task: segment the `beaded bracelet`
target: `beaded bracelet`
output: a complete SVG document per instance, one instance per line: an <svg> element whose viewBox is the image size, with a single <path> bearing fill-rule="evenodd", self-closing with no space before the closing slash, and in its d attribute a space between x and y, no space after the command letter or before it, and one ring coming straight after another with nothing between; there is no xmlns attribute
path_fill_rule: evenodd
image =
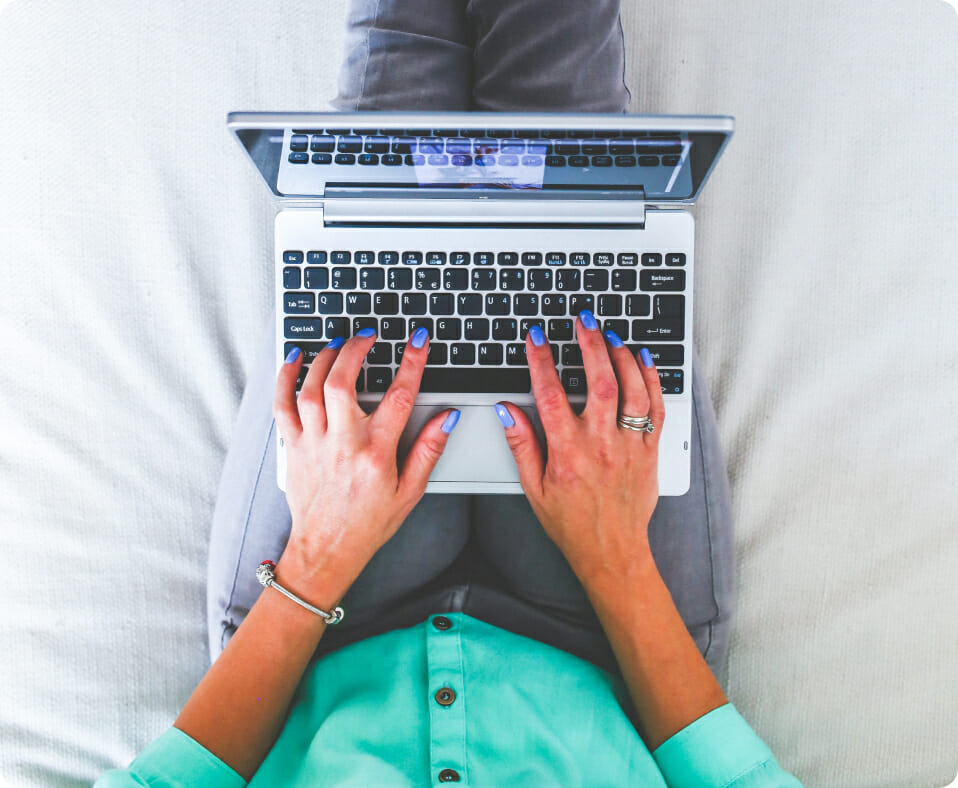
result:
<svg viewBox="0 0 958 788"><path fill-rule="evenodd" d="M309 604L278 584L275 580L275 565L274 561L266 560L257 567L256 574L258 581L265 587L272 587L290 599L323 618L330 625L334 625L340 622L344 617L344 610L340 607L336 607L332 615Z"/></svg>

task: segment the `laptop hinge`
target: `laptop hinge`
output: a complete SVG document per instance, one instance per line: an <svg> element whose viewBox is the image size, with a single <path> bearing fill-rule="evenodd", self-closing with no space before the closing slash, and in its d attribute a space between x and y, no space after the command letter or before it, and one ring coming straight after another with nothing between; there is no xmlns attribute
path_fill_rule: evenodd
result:
<svg viewBox="0 0 958 788"><path fill-rule="evenodd" d="M482 225L518 224L527 225L624 225L644 227L646 206L644 191L535 190L507 191L479 194L474 190L452 189L417 189L361 187L331 187L327 185L324 196L324 224L429 225L433 224Z"/></svg>

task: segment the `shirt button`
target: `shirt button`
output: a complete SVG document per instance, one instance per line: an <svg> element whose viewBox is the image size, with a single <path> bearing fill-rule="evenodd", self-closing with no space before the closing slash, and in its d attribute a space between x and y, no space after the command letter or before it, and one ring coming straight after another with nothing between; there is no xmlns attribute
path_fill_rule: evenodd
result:
<svg viewBox="0 0 958 788"><path fill-rule="evenodd" d="M445 686L436 692L435 697L438 703L444 706L449 706L455 701L456 695L455 691Z"/></svg>
<svg viewBox="0 0 958 788"><path fill-rule="evenodd" d="M452 621L448 618L444 616L436 616L433 620L434 626L439 630L449 630L452 626Z"/></svg>
<svg viewBox="0 0 958 788"><path fill-rule="evenodd" d="M457 782L461 780L458 772L452 769L443 769L439 774L439 782Z"/></svg>

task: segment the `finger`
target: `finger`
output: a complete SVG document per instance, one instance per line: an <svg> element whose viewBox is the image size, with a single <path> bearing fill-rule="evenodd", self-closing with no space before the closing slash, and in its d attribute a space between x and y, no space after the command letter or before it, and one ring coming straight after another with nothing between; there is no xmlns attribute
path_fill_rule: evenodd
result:
<svg viewBox="0 0 958 788"><path fill-rule="evenodd" d="M281 439L287 441L296 440L302 432L302 427L297 406L295 389L297 380L303 361L303 355L300 348L295 347L289 353L278 374L272 407L272 411Z"/></svg>
<svg viewBox="0 0 958 788"><path fill-rule="evenodd" d="M657 448L665 418L665 407L661 384L658 373L651 356L647 348L643 347L640 350L640 370L646 384L650 401L649 418L654 427L654 432L643 435L646 445Z"/></svg>
<svg viewBox="0 0 958 788"><path fill-rule="evenodd" d="M506 439L516 463L522 489L530 500L537 499L542 496L542 482L545 464L541 447L532 425L525 413L513 403L503 402L495 406L498 417L504 428Z"/></svg>
<svg viewBox="0 0 958 788"><path fill-rule="evenodd" d="M344 344L333 364L325 381L323 388L329 430L345 429L366 415L359 406L356 391L356 382L366 356L375 341L376 333L375 328L363 328Z"/></svg>
<svg viewBox="0 0 958 788"><path fill-rule="evenodd" d="M576 336L581 350L587 383L587 404L580 417L590 422L598 424L608 431L615 430L619 396L619 385L609 355L605 340L591 311L584 310L579 313L576 323Z"/></svg>
<svg viewBox="0 0 958 788"><path fill-rule="evenodd" d="M450 434L458 422L461 411L454 409L449 409L441 412L427 422L419 433L404 462L398 483L399 497L406 501L410 509L417 503L424 493L428 480L448 441Z"/></svg>
<svg viewBox="0 0 958 788"><path fill-rule="evenodd" d="M337 350L345 343L341 336L329 341L317 355L310 366L298 396L297 406L299 417L304 425L323 432L327 427L323 386L329 371L337 356Z"/></svg>
<svg viewBox="0 0 958 788"><path fill-rule="evenodd" d="M526 355L530 373L532 388L538 412L548 443L570 437L573 431L576 417L560 382L549 344L539 326L534 324L529 330L526 340Z"/></svg>
<svg viewBox="0 0 958 788"><path fill-rule="evenodd" d="M372 415L372 425L389 437L391 443L397 446L401 434L409 418L418 393L428 353L428 329L424 326L419 326L406 344L400 366L388 390Z"/></svg>
<svg viewBox="0 0 958 788"><path fill-rule="evenodd" d="M647 416L649 412L650 400L648 389L642 374L633 355L614 331L607 330L604 335L609 345L608 352L619 383L619 408L617 412L627 416L640 417Z"/></svg>

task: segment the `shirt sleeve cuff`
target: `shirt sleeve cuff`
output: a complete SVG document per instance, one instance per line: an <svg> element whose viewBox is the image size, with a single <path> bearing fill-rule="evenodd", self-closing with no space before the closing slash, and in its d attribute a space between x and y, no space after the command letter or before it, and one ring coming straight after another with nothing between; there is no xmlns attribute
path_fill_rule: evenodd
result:
<svg viewBox="0 0 958 788"><path fill-rule="evenodd" d="M96 784L96 788L109 788L113 786L152 785L174 786L178 788L243 788L247 783L238 773L187 734L172 726L148 746L132 761L127 770L114 770L103 774Z"/></svg>
<svg viewBox="0 0 958 788"><path fill-rule="evenodd" d="M730 702L707 713L675 734L659 746L652 754L667 784L671 786L729 786L753 769L770 770L781 779L789 774L780 769L771 751L752 729ZM796 781L774 782L775 785L801 785Z"/></svg>

